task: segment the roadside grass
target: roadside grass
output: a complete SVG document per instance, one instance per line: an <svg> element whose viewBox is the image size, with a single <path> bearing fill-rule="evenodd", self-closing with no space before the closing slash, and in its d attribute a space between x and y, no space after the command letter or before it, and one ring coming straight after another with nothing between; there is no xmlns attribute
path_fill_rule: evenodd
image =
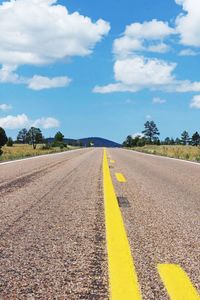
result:
<svg viewBox="0 0 200 300"><path fill-rule="evenodd" d="M0 162L2 161L6 161L24 158L36 156L40 155L47 154L62 152L74 149L78 149L78 147L69 146L66 148L60 149L60 147L55 147L48 149L42 149L44 145L44 144L37 145L37 148L34 150L32 146L33 145L23 144L15 144L11 147L4 146L3 149L2 147L3 153L0 157Z"/></svg>
<svg viewBox="0 0 200 300"><path fill-rule="evenodd" d="M137 151L146 153L151 154L164 156L181 159L193 161L200 162L200 147L188 146L179 145L171 146L159 145L161 146L153 145L147 145L143 147L135 147L131 149Z"/></svg>

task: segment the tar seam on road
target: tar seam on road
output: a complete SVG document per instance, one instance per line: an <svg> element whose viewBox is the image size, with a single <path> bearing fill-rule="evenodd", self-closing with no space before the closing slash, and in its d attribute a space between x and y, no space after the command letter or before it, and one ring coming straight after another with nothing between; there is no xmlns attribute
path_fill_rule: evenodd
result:
<svg viewBox="0 0 200 300"><path fill-rule="evenodd" d="M123 174L119 173L117 173L115 174L118 181L124 183L126 182L126 179Z"/></svg>
<svg viewBox="0 0 200 300"><path fill-rule="evenodd" d="M200 296L199 296L197 291L196 290L193 286L189 278L179 265L171 264L159 264L158 267L158 271L168 293L170 297L170 300L200 300Z"/></svg>
<svg viewBox="0 0 200 300"><path fill-rule="evenodd" d="M107 248L108 262L109 284L109 300L140 300L142 299L139 285L135 268L133 260L131 253L130 247L121 213L117 200L114 188L112 181L107 158L106 150L104 148L103 165L103 180L104 194L105 216L106 234Z"/></svg>

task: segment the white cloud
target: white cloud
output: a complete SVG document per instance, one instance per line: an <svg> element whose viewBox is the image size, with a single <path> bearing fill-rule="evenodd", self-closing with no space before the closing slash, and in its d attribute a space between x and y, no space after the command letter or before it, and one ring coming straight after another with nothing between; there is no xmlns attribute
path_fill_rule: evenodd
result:
<svg viewBox="0 0 200 300"><path fill-rule="evenodd" d="M60 126L60 122L57 119L49 117L48 118L44 118L38 119L33 122L32 126L37 127L41 127L45 129L56 128Z"/></svg>
<svg viewBox="0 0 200 300"><path fill-rule="evenodd" d="M116 82L103 86L96 86L92 92L106 94L104 93L123 92L136 92L143 89L159 90L167 92L176 92L180 93L195 92L200 92L200 82L192 82L188 80L178 80L173 73L176 67L176 64L157 59L146 58L142 56L135 56L131 58L121 59L116 61L114 65L114 74Z"/></svg>
<svg viewBox="0 0 200 300"><path fill-rule="evenodd" d="M175 0L177 4L181 5L186 13L182 13L177 17L176 21L177 31L180 35L182 44L190 46L200 47L200 25L199 27L200 21L200 9L199 0Z"/></svg>
<svg viewBox="0 0 200 300"><path fill-rule="evenodd" d="M35 90L39 90L52 88L65 87L69 85L71 81L71 79L67 77L67 76L50 78L42 76L35 75L34 77L29 80L28 85L29 88Z"/></svg>
<svg viewBox="0 0 200 300"><path fill-rule="evenodd" d="M197 96L194 96L190 104L190 107L193 108L200 109L200 95L195 95Z"/></svg>
<svg viewBox="0 0 200 300"><path fill-rule="evenodd" d="M181 93L192 92L200 92L200 82L192 82L188 80L184 80L186 81L178 81L176 84L175 89L176 91Z"/></svg>
<svg viewBox="0 0 200 300"><path fill-rule="evenodd" d="M153 19L155 20L149 22L139 23L134 23L126 27L125 31L122 37L115 40L113 46L113 52L117 57L122 58L129 56L137 51L146 51L162 53L169 51L169 46L162 42L164 38L168 37L170 35L175 33L175 30L173 28L169 27L168 23L167 23Z"/></svg>
<svg viewBox="0 0 200 300"><path fill-rule="evenodd" d="M23 84L27 85L29 89L36 90L48 89L52 88L67 87L70 83L72 81L69 77L65 76L60 76L51 78L44 76L35 75L31 78L22 77L20 76L15 72L17 68L16 66L4 65L0 71L0 83L8 83Z"/></svg>
<svg viewBox="0 0 200 300"><path fill-rule="evenodd" d="M99 93L124 92L126 91L135 92L145 88L156 89L161 89L167 85L169 85L173 82L174 78L172 73L176 66L176 64L172 63L168 63L164 61L156 59L150 59L140 56L134 56L136 57L121 60L117 60L114 65L114 73L117 83L107 85L102 87L98 86L94 88L93 92Z"/></svg>
<svg viewBox="0 0 200 300"><path fill-rule="evenodd" d="M0 110L4 111L12 109L12 106L7 104L0 104Z"/></svg>
<svg viewBox="0 0 200 300"><path fill-rule="evenodd" d="M37 79L37 74L31 79L21 77L15 72L20 65L43 65L66 60L73 56L86 56L91 54L97 42L100 42L104 36L108 34L110 27L109 23L101 19L94 22L88 17L83 16L76 12L70 14L65 6L59 5L57 0L12 0L3 2L0 6L0 65L2 65L0 72L0 82L5 83L26 84L30 81L29 86L37 89L38 83L34 84ZM45 88L65 86L69 83L69 78L60 77L51 79L51 83L47 78L45 83L45 76L42 80Z"/></svg>
<svg viewBox="0 0 200 300"><path fill-rule="evenodd" d="M148 46L147 50L150 52L162 53L166 53L167 52L171 49L170 48L167 44L163 43L160 43L156 44Z"/></svg>
<svg viewBox="0 0 200 300"><path fill-rule="evenodd" d="M153 104L162 104L166 103L166 100L164 99L162 99L158 97L154 97L152 101Z"/></svg>
<svg viewBox="0 0 200 300"><path fill-rule="evenodd" d="M16 83L14 84L24 83L24 80L15 72L17 68L17 66L13 65L3 65L1 69L0 70L0 82L3 83Z"/></svg>
<svg viewBox="0 0 200 300"><path fill-rule="evenodd" d="M140 138L144 137L144 134L139 132L132 134L132 138L140 137Z"/></svg>
<svg viewBox="0 0 200 300"><path fill-rule="evenodd" d="M25 114L21 114L16 116L10 115L0 118L0 127L2 127L5 129L19 129L25 127L27 128L32 126L44 128L43 129L55 128L60 126L60 123L57 119L53 118L50 117L37 119L33 121Z"/></svg>
<svg viewBox="0 0 200 300"><path fill-rule="evenodd" d="M37 0L17 0L3 2L0 6L0 42L1 46L0 53L0 63L10 65L19 65L30 64L37 65L51 63L64 58L74 56L84 56L90 54L96 43L100 41L104 35L108 33L110 29L110 24L101 19L95 23L89 18L81 15L77 12L70 14L65 6L58 5L57 1Z"/></svg>
<svg viewBox="0 0 200 300"><path fill-rule="evenodd" d="M0 127L2 127L6 129L16 129L24 127L27 125L28 125L29 121L28 117L24 114L23 114L15 116L9 115L5 117L0 118Z"/></svg>
<svg viewBox="0 0 200 300"><path fill-rule="evenodd" d="M159 21L155 19L153 19L153 20L149 22L139 23L134 23L126 27L125 34L125 35L136 38L143 39L155 40L162 39L174 33L174 29L170 28L167 22Z"/></svg>
<svg viewBox="0 0 200 300"><path fill-rule="evenodd" d="M180 51L179 56L195 56L199 55L199 53L191 49L184 49Z"/></svg>
<svg viewBox="0 0 200 300"><path fill-rule="evenodd" d="M145 87L158 86L169 83L173 80L172 71L176 68L176 64L172 63L168 63L164 61L156 59L149 59L141 56L137 56L130 59L120 60L115 61L114 69L115 79L124 83L124 84L134 86L139 88L144 86Z"/></svg>

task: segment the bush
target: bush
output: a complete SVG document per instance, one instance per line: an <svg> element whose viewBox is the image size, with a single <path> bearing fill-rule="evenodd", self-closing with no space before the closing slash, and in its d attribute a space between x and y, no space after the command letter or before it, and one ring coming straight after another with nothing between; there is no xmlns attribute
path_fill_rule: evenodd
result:
<svg viewBox="0 0 200 300"><path fill-rule="evenodd" d="M0 149L0 157L3 153L3 152L1 148Z"/></svg>
<svg viewBox="0 0 200 300"><path fill-rule="evenodd" d="M51 147L51 145L47 143L40 148L43 150L49 150Z"/></svg>
<svg viewBox="0 0 200 300"><path fill-rule="evenodd" d="M51 143L51 147L60 147L58 148L63 149L64 147L68 147L67 146L66 144L62 142L55 141Z"/></svg>
<svg viewBox="0 0 200 300"><path fill-rule="evenodd" d="M13 143L13 139L10 137L9 137L7 142L7 146L10 147L12 147L14 142Z"/></svg>

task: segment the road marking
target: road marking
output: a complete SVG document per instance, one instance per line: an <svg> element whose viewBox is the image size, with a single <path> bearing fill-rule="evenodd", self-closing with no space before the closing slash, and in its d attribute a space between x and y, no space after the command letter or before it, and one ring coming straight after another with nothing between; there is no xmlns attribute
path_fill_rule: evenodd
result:
<svg viewBox="0 0 200 300"><path fill-rule="evenodd" d="M187 275L179 265L171 264L159 264L158 267L158 271L163 282L168 292L169 296L171 300L200 300L200 296L197 291L193 286L188 276Z"/></svg>
<svg viewBox="0 0 200 300"><path fill-rule="evenodd" d="M29 160L38 159L46 157L50 157L62 155L68 154L74 152L82 151L84 149L72 149L74 150L70 150L56 153L44 154L38 155L31 157L19 159L14 160L5 162L0 162L0 166L1 166L14 163L23 162Z"/></svg>
<svg viewBox="0 0 200 300"><path fill-rule="evenodd" d="M115 163L115 160L110 160L110 163Z"/></svg>
<svg viewBox="0 0 200 300"><path fill-rule="evenodd" d="M123 174L119 173L115 173L115 175L116 177L119 182L124 182L122 183L126 182L126 179Z"/></svg>
<svg viewBox="0 0 200 300"><path fill-rule="evenodd" d="M156 158L156 157L158 158L165 159L173 161L173 160L176 161L186 163L192 164L200 167L200 163L199 162L195 162L182 159L175 158L171 157L163 156L155 154L146 153L134 150L124 149L123 150L127 151L131 152L129 151L135 152L142 155L150 156Z"/></svg>
<svg viewBox="0 0 200 300"><path fill-rule="evenodd" d="M107 247L108 261L109 279L109 284L110 300L141 300L140 288L138 283L137 276L127 236L120 209L117 200L115 192L110 173L106 151L104 148L103 167L103 180L104 194L105 216L106 233Z"/></svg>

